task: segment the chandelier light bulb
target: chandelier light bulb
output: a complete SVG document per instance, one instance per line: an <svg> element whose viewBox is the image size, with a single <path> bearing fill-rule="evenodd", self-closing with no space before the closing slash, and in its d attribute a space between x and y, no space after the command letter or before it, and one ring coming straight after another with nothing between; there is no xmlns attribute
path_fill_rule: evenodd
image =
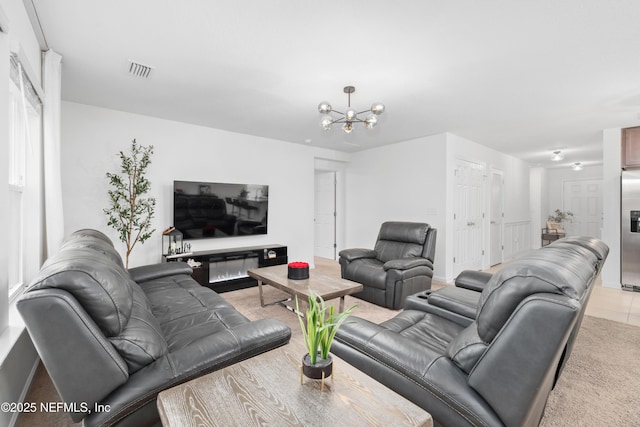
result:
<svg viewBox="0 0 640 427"><path fill-rule="evenodd" d="M383 113L385 109L385 108L384 104L378 102L371 105L371 112L377 115L379 115Z"/></svg>
<svg viewBox="0 0 640 427"><path fill-rule="evenodd" d="M366 117L365 121L365 125L367 129L373 129L377 124L378 119L377 119L376 115L372 114L370 114Z"/></svg>
<svg viewBox="0 0 640 427"><path fill-rule="evenodd" d="M318 111L322 114L327 114L331 112L332 111L332 107L328 102L324 101L318 105Z"/></svg>
<svg viewBox="0 0 640 427"><path fill-rule="evenodd" d="M342 127L343 131L348 134L352 132L353 130L353 126L352 122L346 121Z"/></svg>
<svg viewBox="0 0 640 427"><path fill-rule="evenodd" d="M352 108L350 108L345 111L345 119L348 121L352 121L356 119L357 112Z"/></svg>
<svg viewBox="0 0 640 427"><path fill-rule="evenodd" d="M333 122L333 118L331 116L327 115L321 118L321 125L322 129L326 131L331 130Z"/></svg>

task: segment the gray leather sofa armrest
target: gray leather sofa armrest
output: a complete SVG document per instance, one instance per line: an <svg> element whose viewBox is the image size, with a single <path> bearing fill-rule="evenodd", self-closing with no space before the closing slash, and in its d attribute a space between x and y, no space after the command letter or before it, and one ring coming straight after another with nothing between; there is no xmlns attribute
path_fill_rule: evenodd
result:
<svg viewBox="0 0 640 427"><path fill-rule="evenodd" d="M415 267L422 266L426 266L433 269L433 265L428 259L422 258L403 258L401 259L396 259L387 261L383 266L385 271L392 269L401 270L407 270Z"/></svg>
<svg viewBox="0 0 640 427"><path fill-rule="evenodd" d="M407 298L404 308L405 311L410 310L415 310L429 313L448 320L461 326L466 327L475 320L454 311L451 311L438 305L431 304L431 296L434 292L427 293L423 292L418 294L413 295Z"/></svg>
<svg viewBox="0 0 640 427"><path fill-rule="evenodd" d="M339 256L345 259L350 262L362 258L376 258L377 252L373 250L369 249L355 248L350 249L345 249L339 252Z"/></svg>
<svg viewBox="0 0 640 427"><path fill-rule="evenodd" d="M165 263L155 264L132 268L128 270L131 278L138 283L163 277L182 274L191 275L192 273L192 268L185 262L167 262Z"/></svg>
<svg viewBox="0 0 640 427"><path fill-rule="evenodd" d="M62 399L68 404L74 403L78 408L90 410L111 392L127 382L129 375L126 363L91 318L70 293L60 289L47 289L28 292L17 301L17 308L24 320L33 342ZM70 412L69 415L74 422L79 422L87 414L83 412ZM46 313L48 321L42 321L42 313Z"/></svg>
<svg viewBox="0 0 640 427"><path fill-rule="evenodd" d="M464 288L456 287L444 287L430 294L428 300L429 304L471 319L475 319L481 293L479 292Z"/></svg>
<svg viewBox="0 0 640 427"><path fill-rule="evenodd" d="M465 270L458 275L455 281L455 287L463 288L479 292L482 292L486 284L491 278L494 274L485 272L473 270Z"/></svg>

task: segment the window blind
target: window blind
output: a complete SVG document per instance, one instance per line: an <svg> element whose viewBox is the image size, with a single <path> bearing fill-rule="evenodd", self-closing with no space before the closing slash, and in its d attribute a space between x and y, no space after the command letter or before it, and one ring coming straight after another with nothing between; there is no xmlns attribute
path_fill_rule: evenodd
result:
<svg viewBox="0 0 640 427"><path fill-rule="evenodd" d="M10 58L10 80L19 88L21 88L20 79L22 75L22 80L24 84L24 91L23 95L28 103L37 113L41 113L42 105L42 101L36 91L31 81L27 75L23 70L17 55L11 53Z"/></svg>

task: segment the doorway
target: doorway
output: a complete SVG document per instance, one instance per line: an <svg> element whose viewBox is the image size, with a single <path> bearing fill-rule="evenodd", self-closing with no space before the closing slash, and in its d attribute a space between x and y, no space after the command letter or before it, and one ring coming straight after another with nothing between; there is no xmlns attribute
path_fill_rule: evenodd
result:
<svg viewBox="0 0 640 427"><path fill-rule="evenodd" d="M335 260L337 255L336 252L337 245L336 238L336 221L337 217L336 200L336 172L332 171L315 171L315 196L314 219L314 231L315 235L314 254L316 256Z"/></svg>
<svg viewBox="0 0 640 427"><path fill-rule="evenodd" d="M572 180L563 182L563 210L572 212L574 215L571 222L565 222L563 226L567 235L578 236L589 236L597 238L601 238L601 231L603 224L603 203L602 180Z"/></svg>
<svg viewBox="0 0 640 427"><path fill-rule="evenodd" d="M454 251L453 268L454 276L467 269L480 270L483 264L483 234L484 226L483 222L484 186L484 165L459 159L456 162L455 179L454 226Z"/></svg>
<svg viewBox="0 0 640 427"><path fill-rule="evenodd" d="M497 169L491 168L491 193L490 216L490 266L494 266L503 262L503 254L504 250L503 237L504 205L504 179L503 172Z"/></svg>

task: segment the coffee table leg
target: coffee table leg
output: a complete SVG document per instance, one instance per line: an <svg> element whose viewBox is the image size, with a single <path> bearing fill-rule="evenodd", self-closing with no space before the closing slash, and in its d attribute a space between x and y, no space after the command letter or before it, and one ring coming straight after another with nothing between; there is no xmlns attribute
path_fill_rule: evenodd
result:
<svg viewBox="0 0 640 427"><path fill-rule="evenodd" d="M263 281L259 280L257 280L259 291L260 303L261 307L264 307L273 305L278 304L298 314L299 314L294 307L290 307L284 303L292 300L292 298L290 297L282 300L271 302L267 304L266 305L264 301L263 286Z"/></svg>
<svg viewBox="0 0 640 427"><path fill-rule="evenodd" d="M259 294L261 307L265 307L264 301L263 290L262 285L263 287L263 282L260 280L256 281L258 282Z"/></svg>
<svg viewBox="0 0 640 427"><path fill-rule="evenodd" d="M345 296L341 296L340 298L339 307L339 312L345 311L344 310L344 308Z"/></svg>

